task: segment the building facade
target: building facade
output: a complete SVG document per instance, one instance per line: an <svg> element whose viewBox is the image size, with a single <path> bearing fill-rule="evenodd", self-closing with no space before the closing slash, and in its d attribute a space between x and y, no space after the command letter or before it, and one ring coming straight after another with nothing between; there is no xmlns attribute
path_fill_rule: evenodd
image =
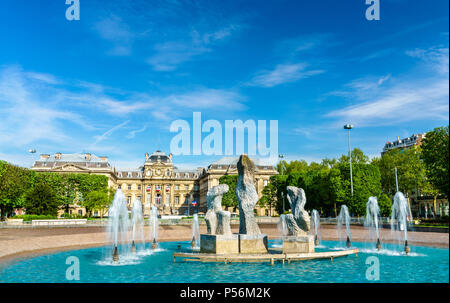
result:
<svg viewBox="0 0 450 303"><path fill-rule="evenodd" d="M193 214L194 212L205 213L207 209L206 196L208 190L219 183L219 179L224 175L230 175L237 174L237 157L225 157L205 168L198 168L194 170L180 170L174 164L172 154L167 155L163 152L157 151L150 155L146 152L144 164L135 170L117 170L109 164L107 157L98 157L89 153L83 154L65 154L57 153L53 155L44 154L36 161L31 169L41 172L76 173L100 174L108 177L108 185L113 188L122 190L127 201L127 205L130 209L137 198L143 203L144 215L149 215L151 207L156 206L160 214L167 215L178 215ZM260 198L262 190L269 182L271 176L279 174L273 166L259 165L257 160L254 160L256 169L255 176L255 186ZM257 215L268 215L267 210L256 206ZM84 215L83 208L74 206L76 213Z"/></svg>
<svg viewBox="0 0 450 303"><path fill-rule="evenodd" d="M420 146L422 142L423 138L425 138L425 133L423 134L414 134L409 137L401 139L397 136L397 140L396 140L392 142L388 141L383 148L381 155L382 154L383 154L390 150L396 149L401 148L399 149L404 149L409 148L413 146Z"/></svg>

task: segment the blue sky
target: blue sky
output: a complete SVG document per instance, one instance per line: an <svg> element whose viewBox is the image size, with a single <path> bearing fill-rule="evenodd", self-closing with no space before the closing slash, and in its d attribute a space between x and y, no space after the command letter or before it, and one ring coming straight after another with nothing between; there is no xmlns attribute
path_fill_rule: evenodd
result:
<svg viewBox="0 0 450 303"><path fill-rule="evenodd" d="M171 122L177 119L191 120L193 111L201 111L203 119L278 120L279 134L279 153L285 154L287 160L300 159L311 161L340 156L348 150L343 124L352 123L352 147L360 147L369 156L378 156L385 142L448 124L449 104L448 1L423 1L381 0L381 21L369 21L364 17L367 6L363 0L341 1L245 1L141 0L81 1L81 21L66 21L65 16L66 5L64 0L31 1L25 0L5 0L0 10L0 159L28 167L34 158L27 152L31 147L39 153L62 153L88 152L108 156L117 168L135 168L143 163L144 153L158 149L168 152L173 133L168 132ZM181 167L205 166L221 156L177 156L174 161Z"/></svg>

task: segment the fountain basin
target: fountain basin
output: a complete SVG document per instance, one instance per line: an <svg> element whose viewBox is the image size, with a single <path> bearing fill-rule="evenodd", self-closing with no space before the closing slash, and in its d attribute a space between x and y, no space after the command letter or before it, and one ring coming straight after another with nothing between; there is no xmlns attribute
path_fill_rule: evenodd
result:
<svg viewBox="0 0 450 303"><path fill-rule="evenodd" d="M315 246L314 241L314 236L310 235L306 235L304 236L286 236L282 238L282 252L286 254L295 253L314 253Z"/></svg>
<svg viewBox="0 0 450 303"><path fill-rule="evenodd" d="M239 234L239 253L244 254L254 254L267 253L268 251L268 238L266 234L252 235L243 234Z"/></svg>
<svg viewBox="0 0 450 303"><path fill-rule="evenodd" d="M289 263L292 261L311 260L316 259L328 259L333 260L333 258L341 257L351 255L353 254L357 256L359 251L356 249L310 253L280 253L280 251L271 249L269 253L255 254L209 254L187 253L173 253L174 261L175 263L177 258L183 258L183 261L212 262L228 263L233 262L270 262L272 265L276 262Z"/></svg>
<svg viewBox="0 0 450 303"><path fill-rule="evenodd" d="M239 238L237 234L229 235L220 235L200 234L200 253L226 254L230 254L239 253Z"/></svg>

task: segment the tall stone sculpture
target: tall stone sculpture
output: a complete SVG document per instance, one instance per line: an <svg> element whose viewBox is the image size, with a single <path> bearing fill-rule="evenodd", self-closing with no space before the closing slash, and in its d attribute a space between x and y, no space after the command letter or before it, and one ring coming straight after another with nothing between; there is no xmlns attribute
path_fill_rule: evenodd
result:
<svg viewBox="0 0 450 303"><path fill-rule="evenodd" d="M223 195L228 192L229 188L227 184L220 184L209 189L207 193L207 205L208 209L205 216L205 220L207 225L207 234L200 235L200 252L203 253L228 254L234 254L239 253L239 240L238 235L233 235L230 226L230 212L222 210L222 206L221 204Z"/></svg>
<svg viewBox="0 0 450 303"><path fill-rule="evenodd" d="M305 193L303 189L292 186L288 186L287 189L288 192L287 197L290 204L292 210L292 214L286 215L285 219L288 232L288 236L296 236L307 235L310 229L310 218L307 212L304 208L306 202L306 198Z"/></svg>
<svg viewBox="0 0 450 303"><path fill-rule="evenodd" d="M207 193L207 205L208 209L205 216L205 220L207 225L207 233L213 235L231 235L230 220L231 215L230 212L222 210L222 206L221 204L223 195L228 192L229 188L227 184L220 184L209 189Z"/></svg>
<svg viewBox="0 0 450 303"><path fill-rule="evenodd" d="M308 235L310 228L310 218L304 207L306 203L306 197L303 189L292 186L287 187L288 194L287 196L293 213L285 216L285 221L287 229L287 236L283 237L282 253L310 253L314 252L314 240L312 235Z"/></svg>
<svg viewBox="0 0 450 303"><path fill-rule="evenodd" d="M256 222L254 215L254 208L258 200L258 195L253 182L255 166L247 155L241 155L237 164L238 173L239 175L237 185L235 191L239 205L240 225L239 234L256 235L262 234Z"/></svg>

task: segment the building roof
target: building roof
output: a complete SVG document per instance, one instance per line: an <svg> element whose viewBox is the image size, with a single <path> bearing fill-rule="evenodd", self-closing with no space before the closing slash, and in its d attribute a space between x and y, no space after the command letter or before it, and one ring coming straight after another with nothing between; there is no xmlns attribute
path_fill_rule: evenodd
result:
<svg viewBox="0 0 450 303"><path fill-rule="evenodd" d="M146 159L146 162L149 162L154 163L160 161L164 163L170 163L171 161L171 157L166 155L165 153L158 150L155 152Z"/></svg>
<svg viewBox="0 0 450 303"><path fill-rule="evenodd" d="M106 157L99 157L93 154L83 154L79 153L67 154L62 154L57 153L46 158L42 158L38 161L55 162L70 162L74 163L79 162L89 162L94 163L98 162L102 163L106 163L108 162Z"/></svg>

